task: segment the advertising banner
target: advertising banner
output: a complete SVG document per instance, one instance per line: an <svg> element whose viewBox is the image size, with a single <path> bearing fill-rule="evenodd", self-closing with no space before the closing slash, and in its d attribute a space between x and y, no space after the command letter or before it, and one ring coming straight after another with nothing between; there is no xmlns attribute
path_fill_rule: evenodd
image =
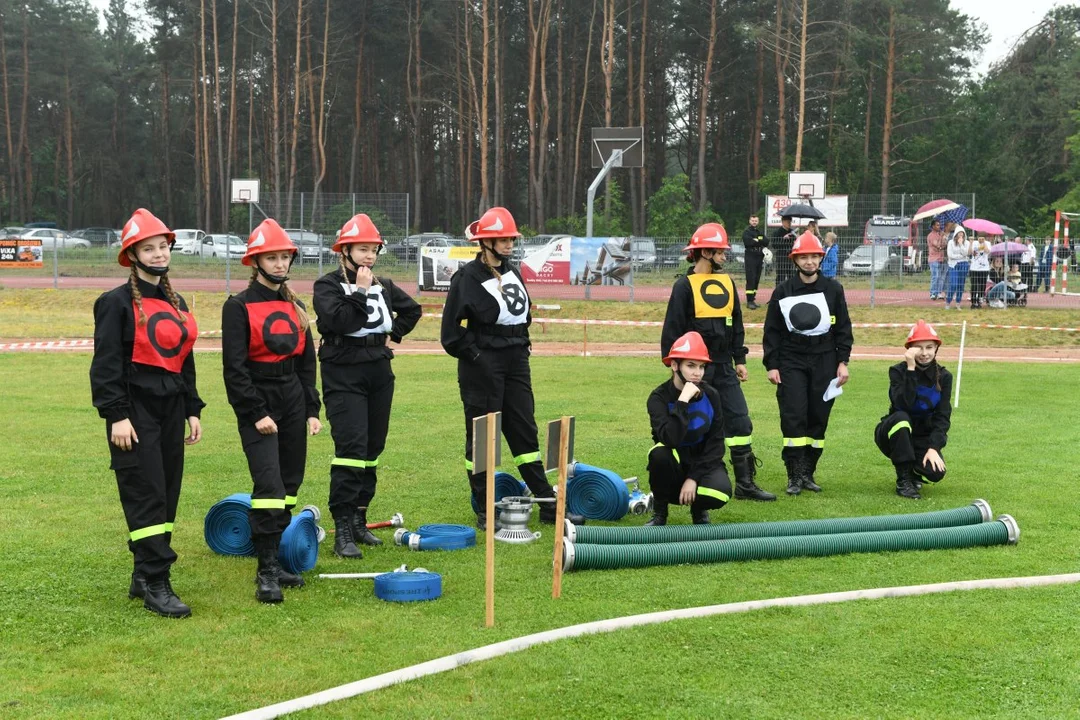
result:
<svg viewBox="0 0 1080 720"><path fill-rule="evenodd" d="M418 285L420 290L443 291L448 291L451 277L459 267L475 259L478 249L474 244L469 246L437 247L420 247L420 260L418 264Z"/></svg>
<svg viewBox="0 0 1080 720"><path fill-rule="evenodd" d="M527 250L520 264L520 269L523 279L529 284L570 284L571 270L571 249L574 242L568 235L555 238L542 247Z"/></svg>
<svg viewBox="0 0 1080 720"><path fill-rule="evenodd" d="M570 270L571 284L578 285L604 285L627 286L632 285L631 246L631 239L626 237L585 238L572 238Z"/></svg>
<svg viewBox="0 0 1080 720"><path fill-rule="evenodd" d="M813 207L824 213L825 217L818 221L819 228L830 227L848 227L848 195L830 195L822 199L816 199L812 201ZM792 198L771 195L766 197L767 221L767 227L777 227L781 225L780 213L789 205L797 203L807 203L801 198ZM796 218L792 224L798 226L803 226L809 221Z"/></svg>
<svg viewBox="0 0 1080 720"><path fill-rule="evenodd" d="M2 239L0 243L0 267L7 268L43 268L41 239Z"/></svg>

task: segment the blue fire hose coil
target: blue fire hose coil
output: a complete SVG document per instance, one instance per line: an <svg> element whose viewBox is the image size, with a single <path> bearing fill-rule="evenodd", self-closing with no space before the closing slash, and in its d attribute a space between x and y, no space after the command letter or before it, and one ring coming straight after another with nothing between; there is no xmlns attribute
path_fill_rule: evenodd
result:
<svg viewBox="0 0 1080 720"><path fill-rule="evenodd" d="M320 529L317 523L317 516L312 507L305 507L302 511L293 517L289 525L282 534L279 549L279 559L283 567L290 572L295 574L308 571L315 567L318 558L319 534Z"/></svg>
<svg viewBox="0 0 1080 720"><path fill-rule="evenodd" d="M506 472L499 471L495 473L495 502L499 502L506 497L525 496L530 494L525 483ZM478 513L483 512L478 503L475 497L470 494L470 499L474 513Z"/></svg>
<svg viewBox="0 0 1080 720"><path fill-rule="evenodd" d="M457 550L475 546L476 542L476 532L475 528L463 525L447 524L431 524L422 526L415 532L410 532L404 529L398 529L394 535L396 545L405 545L414 550Z"/></svg>
<svg viewBox="0 0 1080 720"><path fill-rule="evenodd" d="M236 493L225 498L211 507L204 519L204 538L211 550L219 554L233 556L255 556L255 549L251 537L248 515L251 505L250 494Z"/></svg>
<svg viewBox="0 0 1080 720"><path fill-rule="evenodd" d="M442 590L442 580L440 574L431 572L409 572L405 573L391 572L382 574L374 578L374 592L376 597L385 601L394 602L413 602L433 600L441 596Z"/></svg>
<svg viewBox="0 0 1080 720"><path fill-rule="evenodd" d="M570 511L589 519L615 521L622 519L629 511L630 493L625 481L615 472L578 462L573 465L573 474L567 484L567 506Z"/></svg>

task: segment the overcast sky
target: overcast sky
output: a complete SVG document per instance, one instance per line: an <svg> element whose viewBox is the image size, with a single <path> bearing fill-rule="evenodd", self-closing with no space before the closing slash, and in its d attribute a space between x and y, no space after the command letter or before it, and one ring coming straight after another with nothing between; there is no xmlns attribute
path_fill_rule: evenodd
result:
<svg viewBox="0 0 1080 720"><path fill-rule="evenodd" d="M1051 8L1057 5L1068 4L1060 0L951 0L951 6L984 23L990 34L990 39L976 68L977 74L984 74L991 64L1007 55L1010 49L1023 32L1039 22ZM92 4L102 9L108 6L108 0L89 0ZM129 0L129 5L134 7L142 5L140 0Z"/></svg>

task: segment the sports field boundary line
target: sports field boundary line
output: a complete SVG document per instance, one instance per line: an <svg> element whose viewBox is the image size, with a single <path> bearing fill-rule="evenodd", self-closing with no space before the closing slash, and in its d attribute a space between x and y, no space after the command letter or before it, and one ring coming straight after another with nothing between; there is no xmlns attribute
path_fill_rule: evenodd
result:
<svg viewBox="0 0 1080 720"><path fill-rule="evenodd" d="M693 619L782 607L802 607L865 600L906 597L974 590L1027 588L1080 583L1080 573L1058 575L984 579L847 591L747 601L634 615L579 624L532 634L457 653L367 678L290 700L229 716L223 720L266 720L354 697L408 681L441 673L560 640L679 620Z"/></svg>

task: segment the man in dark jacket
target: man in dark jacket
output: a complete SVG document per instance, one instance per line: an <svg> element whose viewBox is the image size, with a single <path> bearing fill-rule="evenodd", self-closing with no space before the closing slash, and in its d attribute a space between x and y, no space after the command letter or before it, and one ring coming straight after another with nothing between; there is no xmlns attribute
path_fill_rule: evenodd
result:
<svg viewBox="0 0 1080 720"><path fill-rule="evenodd" d="M764 250L768 247L769 243L764 234L759 228L759 218L752 214L749 218L749 225L742 234L742 241L745 249L746 305L747 309L752 310L758 309L759 305L756 302L756 295L764 263Z"/></svg>

